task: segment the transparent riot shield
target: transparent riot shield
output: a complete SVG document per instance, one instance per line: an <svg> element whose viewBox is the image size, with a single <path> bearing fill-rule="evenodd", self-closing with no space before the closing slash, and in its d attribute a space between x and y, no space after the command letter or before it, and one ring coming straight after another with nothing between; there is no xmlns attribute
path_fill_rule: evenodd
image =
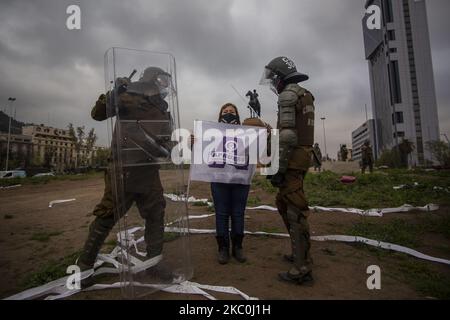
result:
<svg viewBox="0 0 450 320"><path fill-rule="evenodd" d="M118 233L121 282L122 292L126 298L140 297L167 286L188 280L192 275L188 231L187 207L186 198L187 174L181 165L175 165L171 159L171 154L177 146L171 139L172 132L179 127L179 117L177 96L175 60L171 54L121 48L111 48L105 54L105 70L107 111L109 138L111 143L112 163L110 171Z"/></svg>

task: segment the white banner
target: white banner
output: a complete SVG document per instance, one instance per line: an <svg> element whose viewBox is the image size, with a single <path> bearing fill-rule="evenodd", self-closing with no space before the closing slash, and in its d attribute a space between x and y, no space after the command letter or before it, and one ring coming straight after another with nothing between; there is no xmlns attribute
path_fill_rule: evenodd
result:
<svg viewBox="0 0 450 320"><path fill-rule="evenodd" d="M195 143L194 141L190 173L190 180L195 181L250 185L254 174L256 170L256 165L258 161L258 142L265 147L267 144L267 130L256 127L242 126L206 121L195 121L194 130Z"/></svg>

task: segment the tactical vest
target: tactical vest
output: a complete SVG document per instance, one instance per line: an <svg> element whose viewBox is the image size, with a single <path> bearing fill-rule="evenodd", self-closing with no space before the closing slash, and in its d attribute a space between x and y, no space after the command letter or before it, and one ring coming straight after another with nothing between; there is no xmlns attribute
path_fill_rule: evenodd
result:
<svg viewBox="0 0 450 320"><path fill-rule="evenodd" d="M146 193L157 189L160 184L159 180L155 180L155 172L159 169L159 165L139 166L133 166L133 164L151 163L153 161L151 156L142 150L143 149L149 153L158 152L157 148L149 141L148 136L160 139L166 138L170 142L170 136L172 132L170 115L167 103L158 96L152 97L124 93L118 96L118 101L121 124L121 137L116 136L118 123L116 123L111 143L112 148L111 153L117 152L118 145L117 140L119 137L120 147L122 151L120 157L125 182L124 191L127 192ZM104 97L98 100L92 111L92 117L97 120L104 120L115 115L115 109L107 111L106 100Z"/></svg>
<svg viewBox="0 0 450 320"><path fill-rule="evenodd" d="M305 89L300 87L299 96L299 102L296 108L296 118L297 140L299 146L312 146L314 143L314 125L315 115L314 98L310 92Z"/></svg>
<svg viewBox="0 0 450 320"><path fill-rule="evenodd" d="M298 102L296 108L296 127L298 147L303 146L313 146L314 142L314 123L315 115L314 98L312 94L307 90L301 87L297 84L288 84L285 89L293 92L299 97Z"/></svg>

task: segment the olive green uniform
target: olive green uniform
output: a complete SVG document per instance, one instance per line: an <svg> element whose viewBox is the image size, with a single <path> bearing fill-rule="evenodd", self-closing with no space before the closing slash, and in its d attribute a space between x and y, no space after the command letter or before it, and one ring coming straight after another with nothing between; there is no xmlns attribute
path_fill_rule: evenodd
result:
<svg viewBox="0 0 450 320"><path fill-rule="evenodd" d="M361 147L362 159L362 173L364 174L366 170L367 167L369 167L369 170L372 174L373 170L373 153L372 149L370 145L369 145L366 144Z"/></svg>
<svg viewBox="0 0 450 320"><path fill-rule="evenodd" d="M317 145L313 147L315 155L315 156L312 157L312 160L315 172L318 169L320 173L321 169L321 165L322 165L320 161L322 160L322 154L320 149L318 145Z"/></svg>
<svg viewBox="0 0 450 320"><path fill-rule="evenodd" d="M153 257L161 254L163 245L164 225L164 212L166 204L163 194L163 188L160 180L158 166L151 166L123 168L124 182L124 194L120 201L120 207L115 210L116 204L113 197L113 189L111 181L112 173L110 168L105 173L105 188L103 197L92 213L97 216L90 226L88 238L78 262L81 267L91 268L104 241L119 218L123 217L135 201L141 217L145 220L145 240L147 247L147 257ZM126 120L162 120L171 118L166 110L167 105L163 99L151 99L142 95L135 95L123 93L118 96L119 102L120 118ZM91 113L92 118L98 121L102 121L113 115L113 111L107 112L106 96L102 94L97 101ZM122 131L122 144L126 144L127 138L142 141L146 138L138 135L136 129L124 127ZM145 159L145 154L140 152L133 154L121 154L125 161L133 161L137 163ZM116 149L116 138L113 133L112 152Z"/></svg>
<svg viewBox="0 0 450 320"><path fill-rule="evenodd" d="M341 161L346 162L347 162L348 154L348 148L347 150L346 146L342 146L340 152L341 157Z"/></svg>
<svg viewBox="0 0 450 320"><path fill-rule="evenodd" d="M278 105L279 110L278 125L280 132L280 168L279 173L284 174L284 182L279 189L276 199L276 205L286 227L290 234L292 247L293 268L289 272L290 276L301 278L311 272L312 260L310 256L310 236L309 225L307 220L309 213L308 203L304 194L303 183L306 174L310 166L314 139L314 98L310 92L296 84L288 84L279 96Z"/></svg>

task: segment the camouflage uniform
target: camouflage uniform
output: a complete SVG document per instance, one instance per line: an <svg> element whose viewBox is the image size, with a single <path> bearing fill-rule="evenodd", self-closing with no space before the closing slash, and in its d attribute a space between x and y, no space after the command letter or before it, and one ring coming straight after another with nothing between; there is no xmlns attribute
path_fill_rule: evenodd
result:
<svg viewBox="0 0 450 320"><path fill-rule="evenodd" d="M319 170L320 173L321 169L321 162L319 161L322 161L322 154L318 144L315 144L313 149L314 149L315 156L312 157L312 161L314 166L314 171Z"/></svg>
<svg viewBox="0 0 450 320"><path fill-rule="evenodd" d="M304 194L303 183L306 174L311 164L312 150L314 135L314 98L310 92L296 84L288 84L280 95L278 103L279 109L288 107L292 107L295 119L295 128L289 128L289 124L285 124L283 120L282 111L279 110L278 128L280 129L280 171L284 166L283 162L287 159L287 169L284 173L284 182L280 187L276 199L276 205L285 225L291 236L293 268L288 273L289 277L296 280L300 280L311 273L312 267L312 260L310 254L310 236L309 225L307 219L309 215L308 203ZM293 130L296 135L296 144L288 147L284 146L282 142L282 138L284 130Z"/></svg>
<svg viewBox="0 0 450 320"><path fill-rule="evenodd" d="M341 160L341 161L346 162L347 162L348 154L348 150L346 146L347 145L342 145L340 150Z"/></svg>
<svg viewBox="0 0 450 320"><path fill-rule="evenodd" d="M109 169L104 173L105 187L103 198L95 208L93 213L96 217L90 226L88 237L78 263L83 268L91 268L104 241L119 218L123 217L135 201L141 217L145 220L145 241L147 245L147 257L153 257L161 254L163 245L164 223L164 213L166 204L159 175L159 168L155 166L135 167L124 168L124 194L121 207L116 210L113 196L111 179L112 169L110 161ZM166 119L170 117L167 111L167 103L160 97L155 98L123 92L118 96L121 119L130 120L145 120ZM113 115L113 111L107 112L107 98L103 93L97 101L91 112L92 118L98 121L102 121ZM126 136L141 140L145 139L138 136L133 128L127 128L123 134L125 138L121 143L126 143ZM138 162L143 157L142 152L138 154L127 154L122 156ZM114 153L115 141L116 137L114 136L112 144Z"/></svg>
<svg viewBox="0 0 450 320"><path fill-rule="evenodd" d="M367 167L369 167L369 170L372 174L373 170L373 162L374 162L373 158L373 154L372 147L369 145L371 144L367 142L361 147L362 159L362 173L364 174L366 170Z"/></svg>

